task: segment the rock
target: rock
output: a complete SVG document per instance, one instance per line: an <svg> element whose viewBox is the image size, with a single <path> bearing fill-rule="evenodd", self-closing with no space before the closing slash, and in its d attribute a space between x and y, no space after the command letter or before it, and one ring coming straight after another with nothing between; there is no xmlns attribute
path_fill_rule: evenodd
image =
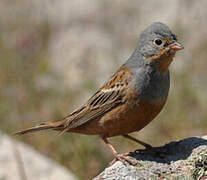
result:
<svg viewBox="0 0 207 180"><path fill-rule="evenodd" d="M161 179L176 180L188 180L192 179L201 180L207 179L207 136L204 137L192 137L181 140L180 141L172 142L161 147L156 147L155 151L149 150L137 150L130 154L131 158L137 161L137 165L133 166L127 163L123 164L122 162L118 161L114 164L106 169L99 175L93 180L103 179L132 180L146 180L150 179L157 180Z"/></svg>
<svg viewBox="0 0 207 180"><path fill-rule="evenodd" d="M56 180L76 180L75 176L70 172L66 169L60 165L46 157L38 153L33 149L30 147L11 138L0 132L0 180Z"/></svg>

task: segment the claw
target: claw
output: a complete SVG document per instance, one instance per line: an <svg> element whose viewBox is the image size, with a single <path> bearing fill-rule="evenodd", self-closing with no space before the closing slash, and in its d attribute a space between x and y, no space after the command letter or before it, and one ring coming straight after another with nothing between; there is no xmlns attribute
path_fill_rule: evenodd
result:
<svg viewBox="0 0 207 180"><path fill-rule="evenodd" d="M126 153L122 154L117 154L113 160L109 163L109 166L113 165L117 160L121 161L123 164L127 164L125 163L127 162L132 165L135 166L137 165L137 162L129 157L129 155L128 157L129 153Z"/></svg>

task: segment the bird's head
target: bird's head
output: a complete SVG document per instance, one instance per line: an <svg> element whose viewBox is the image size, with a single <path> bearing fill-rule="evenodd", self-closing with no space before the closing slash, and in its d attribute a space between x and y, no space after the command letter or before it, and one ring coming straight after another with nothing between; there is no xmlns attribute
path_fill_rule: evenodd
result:
<svg viewBox="0 0 207 180"><path fill-rule="evenodd" d="M138 45L138 51L143 55L146 62L150 64L155 64L160 72L166 72L176 52L177 51L181 50L184 48L177 40L176 35L172 33L168 26L164 24L159 22L156 22L151 25L145 30L143 32L140 37Z"/></svg>

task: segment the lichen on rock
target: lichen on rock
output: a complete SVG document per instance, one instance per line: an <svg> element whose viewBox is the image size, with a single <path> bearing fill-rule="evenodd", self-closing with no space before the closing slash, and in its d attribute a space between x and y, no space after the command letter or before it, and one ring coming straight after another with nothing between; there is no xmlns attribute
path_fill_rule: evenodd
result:
<svg viewBox="0 0 207 180"><path fill-rule="evenodd" d="M127 179L134 180L146 180L150 179L155 180L163 179L174 180L191 180L189 179L202 180L207 179L207 137L191 137L185 139L167 144L161 147L157 147L152 150L138 150L130 154L131 158L137 161L137 166L133 166L127 163L123 164L122 162L118 161L113 165L105 169L101 174L97 176L94 180L103 179L116 179L123 180Z"/></svg>

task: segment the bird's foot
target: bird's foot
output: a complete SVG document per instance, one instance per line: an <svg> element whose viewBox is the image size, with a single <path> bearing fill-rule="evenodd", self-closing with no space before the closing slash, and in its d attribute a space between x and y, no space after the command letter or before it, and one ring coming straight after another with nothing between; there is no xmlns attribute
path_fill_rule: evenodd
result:
<svg viewBox="0 0 207 180"><path fill-rule="evenodd" d="M132 165L134 166L137 165L137 162L134 160L129 157L131 156L127 156L131 153L129 152L122 154L116 154L114 159L109 163L109 166L113 165L115 162L119 160L120 161L125 164L127 162Z"/></svg>

